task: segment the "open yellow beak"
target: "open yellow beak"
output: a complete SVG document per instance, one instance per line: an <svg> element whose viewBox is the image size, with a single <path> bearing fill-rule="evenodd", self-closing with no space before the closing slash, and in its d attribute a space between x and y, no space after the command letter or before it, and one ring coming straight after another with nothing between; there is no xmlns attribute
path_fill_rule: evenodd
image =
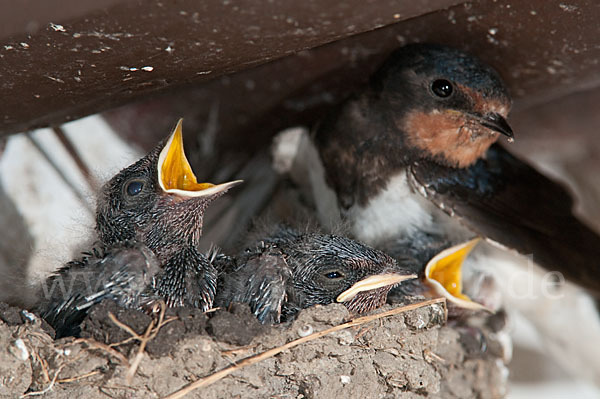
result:
<svg viewBox="0 0 600 399"><path fill-rule="evenodd" d="M234 181L216 185L209 183L198 183L184 152L182 130L182 119L180 119L165 146L159 155L158 166L158 178L160 186L163 191L185 197L199 197L212 195L228 189L242 182L241 180Z"/></svg>
<svg viewBox="0 0 600 399"><path fill-rule="evenodd" d="M336 299L337 302L345 302L352 299L361 292L368 291L397 284L403 281L417 278L417 275L381 274L383 275L376 275L370 276L356 283L348 289L340 294Z"/></svg>
<svg viewBox="0 0 600 399"><path fill-rule="evenodd" d="M444 297L449 301L463 308L477 310L481 309L491 311L482 305L472 301L469 297L462 293L462 266L465 260L471 251L477 244L481 240L478 238L469 241L446 249L435 256L429 261L425 269L425 279L435 293Z"/></svg>

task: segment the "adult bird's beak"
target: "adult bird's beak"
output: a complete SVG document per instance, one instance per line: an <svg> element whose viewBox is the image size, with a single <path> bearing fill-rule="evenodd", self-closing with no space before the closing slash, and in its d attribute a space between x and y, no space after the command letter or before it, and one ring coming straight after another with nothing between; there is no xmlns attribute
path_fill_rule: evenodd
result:
<svg viewBox="0 0 600 399"><path fill-rule="evenodd" d="M445 249L430 260L426 266L425 271L425 281L430 287L434 294L445 297L448 301L453 303L462 308L477 310L491 310L480 304L472 301L469 297L462 293L462 266L468 255L480 240L478 237L467 242Z"/></svg>
<svg viewBox="0 0 600 399"><path fill-rule="evenodd" d="M494 112L490 112L481 116L482 115L476 115L477 119L482 126L486 127L504 135L509 138L509 142L510 141L514 140L514 135L512 129L506 120L503 116L499 114Z"/></svg>
<svg viewBox="0 0 600 399"><path fill-rule="evenodd" d="M351 300L359 293L389 286L392 286L406 280L418 278L418 276L414 274L408 275L402 275L390 273L390 274L373 275L357 282L348 289L340 294L335 300L339 303Z"/></svg>
<svg viewBox="0 0 600 399"><path fill-rule="evenodd" d="M242 182L241 180L233 181L217 185L210 183L198 183L184 152L182 130L182 119L180 119L159 156L158 163L158 178L160 186L164 192L176 194L182 197L195 198L209 196L225 191L234 186Z"/></svg>

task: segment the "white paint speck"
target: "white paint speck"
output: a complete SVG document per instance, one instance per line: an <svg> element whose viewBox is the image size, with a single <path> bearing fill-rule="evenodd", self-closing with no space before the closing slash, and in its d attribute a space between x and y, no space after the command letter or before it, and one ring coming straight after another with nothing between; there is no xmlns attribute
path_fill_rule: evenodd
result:
<svg viewBox="0 0 600 399"><path fill-rule="evenodd" d="M154 70L154 67L150 66L145 66L140 69L147 72L150 72Z"/></svg>
<svg viewBox="0 0 600 399"><path fill-rule="evenodd" d="M497 45L499 43L498 40L496 40L493 36L489 35L487 35L487 40L489 43Z"/></svg>
<svg viewBox="0 0 600 399"><path fill-rule="evenodd" d="M14 47L10 45L5 45L4 48L6 50L10 50L14 49Z"/></svg>
<svg viewBox="0 0 600 399"><path fill-rule="evenodd" d="M351 377L349 376L343 375L339 377L342 384L349 384L351 381Z"/></svg>
<svg viewBox="0 0 600 399"><path fill-rule="evenodd" d="M456 24L457 22L455 18L455 14L454 11L451 10L448 15L448 19L452 24Z"/></svg>
<svg viewBox="0 0 600 399"><path fill-rule="evenodd" d="M66 32L66 30L63 25L57 24L50 22L49 25L49 27L55 31L60 32Z"/></svg>
<svg viewBox="0 0 600 399"><path fill-rule="evenodd" d="M487 31L492 35L496 35L498 31L498 28L491 28Z"/></svg>
<svg viewBox="0 0 600 399"><path fill-rule="evenodd" d="M170 45L168 45L165 49L166 52L170 54L174 52L174 48Z"/></svg>
<svg viewBox="0 0 600 399"><path fill-rule="evenodd" d="M578 10L578 6L574 5L567 4L563 3L560 3L559 6L563 11L568 12L574 12Z"/></svg>
<svg viewBox="0 0 600 399"><path fill-rule="evenodd" d="M64 80L63 80L59 78L54 77L47 75L45 75L45 77L56 82L61 83L65 83Z"/></svg>
<svg viewBox="0 0 600 399"><path fill-rule="evenodd" d="M73 33L72 37L75 38L80 38L82 35L79 33Z"/></svg>
<svg viewBox="0 0 600 399"><path fill-rule="evenodd" d="M28 44L29 43L23 42L20 43L20 44L22 47L26 49L30 47Z"/></svg>
<svg viewBox="0 0 600 399"><path fill-rule="evenodd" d="M535 10L531 10L533 11L530 11L530 14L534 16L538 14L537 13Z"/></svg>

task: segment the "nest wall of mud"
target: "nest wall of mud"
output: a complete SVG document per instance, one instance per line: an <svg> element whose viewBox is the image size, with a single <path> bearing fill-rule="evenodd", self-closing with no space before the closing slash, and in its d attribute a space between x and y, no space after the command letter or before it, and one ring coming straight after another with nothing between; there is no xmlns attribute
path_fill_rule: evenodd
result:
<svg viewBox="0 0 600 399"><path fill-rule="evenodd" d="M84 324L82 335L89 338L53 340L39 320L23 323L18 320L19 313L4 310L0 316L6 322L0 322L0 397L42 394L49 398L122 398L151 398L164 397L199 379L231 366L241 360L352 319L345 307L335 304L303 310L292 324L272 327L260 326L249 314L221 312L208 320L205 315L192 312L168 313L156 335L140 350L138 341L130 338L131 333L143 335L151 317L139 312L109 306L93 312ZM212 384L193 391L186 397L219 398L333 398L340 397L389 398L493 398L505 396L508 371L505 365L510 354L497 315L478 315L457 323L446 324L444 303L437 303L401 314L369 321L363 324L328 334L239 369ZM133 332L128 332L108 319L108 311ZM138 360L139 366L131 379L127 380L127 373ZM122 342L130 337L125 344L109 346L113 342ZM393 309L388 304L378 312Z"/></svg>

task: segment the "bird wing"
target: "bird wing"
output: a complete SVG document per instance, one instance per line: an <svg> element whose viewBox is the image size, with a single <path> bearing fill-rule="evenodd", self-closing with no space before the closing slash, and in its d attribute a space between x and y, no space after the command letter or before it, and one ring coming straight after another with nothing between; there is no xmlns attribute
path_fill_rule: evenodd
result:
<svg viewBox="0 0 600 399"><path fill-rule="evenodd" d="M533 256L533 261L547 269L563 273L567 278L600 295L600 237L572 214L573 203L570 194L560 185L544 176L535 169L516 158L497 144L488 149L485 157L469 168L459 169L445 167L429 161L420 161L409 168L409 180L414 188L447 213L460 219L463 224L478 234L501 245L515 250L522 254Z"/></svg>
<svg viewBox="0 0 600 399"><path fill-rule="evenodd" d="M219 290L215 299L217 306L226 307L233 302L247 303L255 316L264 324L279 324L283 305L286 300L286 286L291 276L291 272L280 251L270 246L266 246L254 252L241 257L237 261L239 265L233 266L221 277Z"/></svg>
<svg viewBox="0 0 600 399"><path fill-rule="evenodd" d="M80 261L70 262L42 284L41 299L36 308L41 315L55 330L57 338L64 336L78 335L80 331L80 326L91 307L106 299L115 300L120 306L131 307L136 305L146 287L150 285L153 275L158 269L157 263L153 256L146 250L140 247L128 246L123 247L117 246L99 251L95 249Z"/></svg>
<svg viewBox="0 0 600 399"><path fill-rule="evenodd" d="M253 270L247 286L246 299L250 305L252 311L262 323L274 324L280 322L281 311L283 304L286 299L286 285L291 275L288 265L280 254L264 253L260 257L249 260L246 266L247 270Z"/></svg>

